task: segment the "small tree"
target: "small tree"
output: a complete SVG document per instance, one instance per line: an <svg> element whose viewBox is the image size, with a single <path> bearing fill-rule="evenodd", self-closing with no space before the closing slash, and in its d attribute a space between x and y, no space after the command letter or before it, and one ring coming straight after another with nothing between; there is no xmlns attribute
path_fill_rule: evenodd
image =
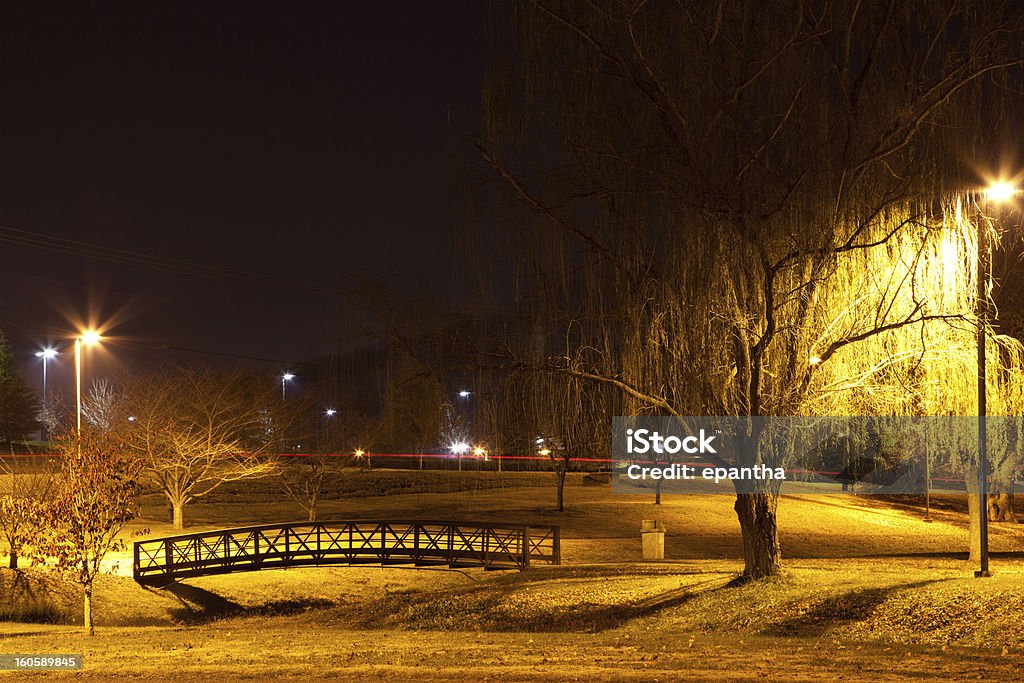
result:
<svg viewBox="0 0 1024 683"><path fill-rule="evenodd" d="M82 413L83 421L91 427L98 430L107 431L115 427L119 418L127 416L122 416L124 396L122 392L118 391L108 379L102 378L94 381L89 392L84 398L82 405Z"/></svg>
<svg viewBox="0 0 1024 683"><path fill-rule="evenodd" d="M300 431L305 433L304 441L315 444L315 451L280 456L278 474L281 490L298 504L306 514L309 521L317 520L319 504L326 485L352 466L360 464L364 460L368 468L371 462L370 452L375 446L381 427L380 419L367 414L350 404L342 403L340 409L333 411L331 415L323 417L319 427L308 425ZM301 427L312 416L318 414L315 406L306 401L297 408L289 407L291 414L290 423ZM356 461L340 454L360 453ZM311 438L310 431L320 432L317 438Z"/></svg>
<svg viewBox="0 0 1024 683"><path fill-rule="evenodd" d="M183 511L187 504L210 493L227 482L273 474L278 466L266 456L275 444L281 443L286 425L282 423L284 412L279 409L280 394L274 382L236 372L218 372L200 369L187 369L139 379L128 388L126 405L135 419L129 422L125 418L127 443L140 459L143 481L156 486L166 497L172 507L174 529L183 529Z"/></svg>
<svg viewBox="0 0 1024 683"><path fill-rule="evenodd" d="M307 516L308 521L316 521L318 514L318 508L324 486L334 471L333 462L327 462L331 456L309 455L288 458L288 462L281 462L279 477L282 490L303 509Z"/></svg>
<svg viewBox="0 0 1024 683"><path fill-rule="evenodd" d="M23 555L27 547L32 541L36 533L36 523L39 513L39 508L48 499L53 480L53 464L49 461L41 461L35 458L30 460L0 461L0 532L9 545L9 568L17 569L19 555Z"/></svg>
<svg viewBox="0 0 1024 683"><path fill-rule="evenodd" d="M79 434L68 433L56 440L62 459L60 474L56 480L51 501L39 507L39 538L36 544L37 559L54 558L58 572L82 585L84 593L83 606L83 623L85 632L92 636L95 632L92 606L93 584L107 552L125 550L125 543L117 537L124 526L136 516L135 496L138 468L135 460L125 456L123 445L111 432L85 430Z"/></svg>

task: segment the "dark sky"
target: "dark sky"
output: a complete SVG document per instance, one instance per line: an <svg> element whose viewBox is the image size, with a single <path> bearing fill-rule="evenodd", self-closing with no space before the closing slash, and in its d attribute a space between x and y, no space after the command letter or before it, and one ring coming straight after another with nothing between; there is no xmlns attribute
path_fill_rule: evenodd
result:
<svg viewBox="0 0 1024 683"><path fill-rule="evenodd" d="M119 323L108 333L123 340L103 353L129 358L167 353L145 345L162 344L300 363L359 335L337 292L369 277L387 282L397 293L429 291L448 299L458 298L458 251L453 226L459 218L458 184L473 150L448 123L450 110L460 129L477 129L484 64L484 3L468 0L421 3L104 3L23 3L0 10L0 225L38 235L0 233L0 325L32 380L38 384L34 351L79 319ZM69 247L46 237L79 241L70 249L110 248L202 266L243 271L246 275L209 278L141 265L122 264L23 244L29 242ZM58 383L70 364L67 357L50 375ZM260 277L294 283L268 286Z"/></svg>

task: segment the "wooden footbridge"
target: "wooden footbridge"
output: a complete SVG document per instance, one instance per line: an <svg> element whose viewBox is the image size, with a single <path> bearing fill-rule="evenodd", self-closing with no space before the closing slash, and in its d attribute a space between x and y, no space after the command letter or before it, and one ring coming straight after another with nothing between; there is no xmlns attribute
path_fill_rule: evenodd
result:
<svg viewBox="0 0 1024 683"><path fill-rule="evenodd" d="M209 531L134 542L134 580L144 584L166 584L181 578L223 573L303 566L374 564L385 565L445 565L452 568L481 567L488 569L525 569L534 564L560 564L560 544L559 527L465 522L409 521L326 521L267 525Z"/></svg>

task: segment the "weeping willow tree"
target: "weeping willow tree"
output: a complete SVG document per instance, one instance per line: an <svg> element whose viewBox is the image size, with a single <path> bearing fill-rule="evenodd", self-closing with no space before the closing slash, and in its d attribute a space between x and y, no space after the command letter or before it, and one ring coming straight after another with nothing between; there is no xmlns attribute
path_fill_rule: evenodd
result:
<svg viewBox="0 0 1024 683"><path fill-rule="evenodd" d="M524 306L556 312L575 327L566 348L545 352L544 369L614 388L621 394L624 413L655 412L671 415L788 416L815 410L885 411L892 407L874 397L872 383L894 382L893 356L921 357L921 343L942 344L941 336L964 320L971 301L923 283L947 213L944 199L965 187L963 149L975 139L993 108L979 99L995 91L1005 100L1019 82L1021 11L1012 2L869 2L859 3L722 1L713 3L535 1L495 6L495 52L485 96L485 130L478 148L512 198L509 220L522 234L521 283ZM782 565L776 529L777 491L769 481L737 483L735 507L742 532L746 578L775 574ZM754 448L732 465L751 466L767 455ZM842 382L855 381L859 388L837 391Z"/></svg>
<svg viewBox="0 0 1024 683"><path fill-rule="evenodd" d="M801 410L806 415L953 416L977 415L978 352L977 339L979 302L990 306L991 286L984 302L978 300L978 277L992 283L989 270L978 271L978 237L982 229L990 234L987 244L998 244L998 227L985 203L976 195L952 196L915 230L903 230L888 239L884 249L868 250L855 259L840 260L827 295L832 299L821 308L833 317L821 321L822 334L810 339L807 351L815 366ZM998 333L991 323L986 324L987 414L997 417L989 425L989 466L994 485L988 501L991 519L1012 516L1004 511L1012 504L1012 481L1021 468L1019 416L1024 413L1024 347L1018 339ZM964 474L968 489L971 560L976 560L980 553L977 441L976 421L944 420L929 426L939 464ZM833 351L834 340L856 338L878 322L908 320L923 306L938 313L914 325L896 325ZM906 220L906 211L889 217L892 225ZM991 253L981 263L992 264Z"/></svg>

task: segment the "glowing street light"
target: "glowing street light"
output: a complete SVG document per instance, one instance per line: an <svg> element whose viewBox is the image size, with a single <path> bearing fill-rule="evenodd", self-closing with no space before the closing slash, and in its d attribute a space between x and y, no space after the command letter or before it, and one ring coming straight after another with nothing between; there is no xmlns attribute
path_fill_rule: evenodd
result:
<svg viewBox="0 0 1024 683"><path fill-rule="evenodd" d="M1018 189L1010 183L1003 181L999 181L991 184L984 192L986 197L989 201L997 204L1004 203L1013 198L1017 194Z"/></svg>
<svg viewBox="0 0 1024 683"><path fill-rule="evenodd" d="M286 400L286 383L292 381L295 377L295 375L289 372L286 372L281 375L281 379L282 401Z"/></svg>
<svg viewBox="0 0 1024 683"><path fill-rule="evenodd" d="M80 338L85 345L94 345L98 343L103 339L100 333L94 330L88 330L83 332Z"/></svg>
<svg viewBox="0 0 1024 683"><path fill-rule="evenodd" d="M42 359L43 363L43 400L44 410L45 410L47 401L46 397L47 393L47 361L54 358L59 354L57 350L51 347L49 347L36 352L35 356Z"/></svg>
<svg viewBox="0 0 1024 683"><path fill-rule="evenodd" d="M462 441L458 441L451 444L449 448L450 452L455 455L463 455L469 452L470 448L469 444Z"/></svg>
<svg viewBox="0 0 1024 683"><path fill-rule="evenodd" d="M82 402L81 397L81 346L84 344L88 346L96 345L102 340L102 336L95 330L87 330L74 340L75 371L76 389L76 424L79 435L81 431Z"/></svg>
<svg viewBox="0 0 1024 683"><path fill-rule="evenodd" d="M465 399L470 397L472 392L471 392L467 390L461 390L458 392L458 396Z"/></svg>
<svg viewBox="0 0 1024 683"><path fill-rule="evenodd" d="M330 408L329 408L325 411L325 415L328 417L332 417L336 414L337 410Z"/></svg>

